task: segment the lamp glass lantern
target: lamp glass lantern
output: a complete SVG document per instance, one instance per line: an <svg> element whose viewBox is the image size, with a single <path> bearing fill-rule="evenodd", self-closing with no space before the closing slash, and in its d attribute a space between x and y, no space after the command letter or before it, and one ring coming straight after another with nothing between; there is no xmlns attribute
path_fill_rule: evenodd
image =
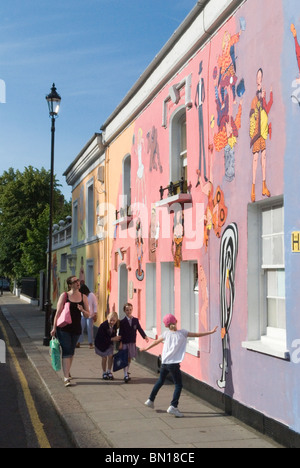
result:
<svg viewBox="0 0 300 468"><path fill-rule="evenodd" d="M60 95L58 94L54 83L53 83L50 94L46 96L46 98L48 105L49 111L49 115L54 118L58 116L59 111L60 107L61 99Z"/></svg>

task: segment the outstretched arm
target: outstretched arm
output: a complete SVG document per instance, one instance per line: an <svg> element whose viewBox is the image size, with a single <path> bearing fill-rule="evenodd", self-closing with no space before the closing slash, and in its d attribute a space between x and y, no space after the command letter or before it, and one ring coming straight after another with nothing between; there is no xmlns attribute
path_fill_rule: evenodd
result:
<svg viewBox="0 0 300 468"><path fill-rule="evenodd" d="M152 348L156 346L164 341L164 337L163 339L162 337L158 339L153 341L150 345L145 348L140 348L140 352L147 351Z"/></svg>
<svg viewBox="0 0 300 468"><path fill-rule="evenodd" d="M203 337L216 333L216 332L218 328L218 326L216 326L213 330L203 333L194 333L190 332L188 333L188 337L199 337L199 338Z"/></svg>

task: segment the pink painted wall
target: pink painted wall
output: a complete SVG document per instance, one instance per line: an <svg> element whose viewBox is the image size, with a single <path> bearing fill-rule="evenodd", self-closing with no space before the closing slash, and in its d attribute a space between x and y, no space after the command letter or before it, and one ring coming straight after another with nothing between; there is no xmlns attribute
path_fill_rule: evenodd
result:
<svg viewBox="0 0 300 468"><path fill-rule="evenodd" d="M178 103L167 103L167 124L165 129L162 125L163 104L169 93L170 88L191 75L191 106L186 109L187 135L187 178L192 198L192 208L184 210L185 232L182 249L182 261L197 261L199 278L199 329L203 331L218 325L219 333L200 342L200 358L187 353L182 366L183 371L216 388L221 372L222 353L221 324L220 320L219 263L221 236L229 223L237 223L239 244L235 277L235 300L230 331L230 373L225 391L238 401L255 408L287 424L293 419L288 401L282 401L282 395L286 394L288 385L284 378L278 380L278 376L285 370L283 361L252 353L242 348L241 343L247 340L248 305L247 272L248 233L247 228L247 207L251 200L253 177L253 157L250 133L250 113L257 90L257 71L263 69L262 84L268 116L269 133L266 140L266 185L272 197L284 194L284 166L286 142L286 104L283 97L282 60L284 53L284 38L290 34L284 21L283 1L279 0L248 0L222 27L218 32L157 95L153 101L139 116L132 130L131 169L132 201L135 205L135 217L127 231L118 229L112 250L112 264L119 248L125 251L130 247L130 263L128 271L128 279L137 291L130 300L134 306L135 315L140 317L142 327L146 327L146 277L140 282L135 275L138 267L136 240L136 218L141 216L143 233L143 255L141 261L142 269L146 275L146 264L150 262L149 253L150 240L149 235L152 205L160 200L159 190L160 186L166 187L170 180L170 118L173 112L185 105L185 87L181 89ZM160 268L161 262L175 262L172 254L173 222L174 214L169 214L170 228L166 220L160 218L160 236L155 254L157 267L157 328L160 335L162 315L174 311L180 325L183 312L180 307L180 297L185 294L180 289L181 267L175 268L174 278L175 290L175 311L161 310L160 296L164 283ZM196 98L200 63L205 92L203 108L204 140L206 175L203 166L198 186L199 152L199 116ZM213 202L219 186L223 196L226 214L223 224L210 229L206 247L204 235L204 216L217 207ZM156 151L155 167L151 165L150 154L147 150L147 134L151 133L153 126L156 130L160 164ZM256 201L262 200L263 172L259 153L255 182ZM118 304L118 274L112 266L112 285L111 304ZM235 163L225 169L225 148L229 143L232 147L231 158L234 152ZM190 230L202 231L194 248L189 248L192 239ZM228 81L218 82L220 69L228 67ZM234 48L234 64L225 43L227 39ZM233 128L227 136L220 122L225 122ZM157 354L162 351L159 347L152 351ZM139 336L137 344L141 345L142 341ZM218 108L216 91L220 100Z"/></svg>

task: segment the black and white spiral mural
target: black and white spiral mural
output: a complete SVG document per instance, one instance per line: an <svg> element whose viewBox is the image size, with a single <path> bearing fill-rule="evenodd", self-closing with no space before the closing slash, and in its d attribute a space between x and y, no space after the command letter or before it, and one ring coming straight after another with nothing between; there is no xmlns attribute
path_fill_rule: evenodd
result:
<svg viewBox="0 0 300 468"><path fill-rule="evenodd" d="M220 388L226 388L226 375L228 372L228 335L232 319L235 294L235 280L236 260L238 252L238 229L236 224L232 222L225 230L222 236L221 241L219 266L220 268L220 297L221 319L222 352L223 356L222 364L220 364L222 371L221 379L217 383Z"/></svg>

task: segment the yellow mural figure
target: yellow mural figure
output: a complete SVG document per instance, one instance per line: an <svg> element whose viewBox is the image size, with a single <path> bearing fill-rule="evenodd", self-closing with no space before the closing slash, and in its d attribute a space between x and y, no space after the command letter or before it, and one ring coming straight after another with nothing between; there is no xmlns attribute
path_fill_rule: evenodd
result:
<svg viewBox="0 0 300 468"><path fill-rule="evenodd" d="M182 248L184 232L183 223L183 214L181 210L178 210L174 215L174 233L172 245L172 251L174 259L174 265L176 268L180 268L182 259Z"/></svg>
<svg viewBox="0 0 300 468"><path fill-rule="evenodd" d="M252 147L253 159L253 175L251 197L251 201L255 203L255 190L256 176L259 154L261 151L262 177L263 181L262 194L264 196L270 197L270 192L267 187L266 182L266 141L269 135L271 136L272 128L268 121L268 115L273 103L273 93L271 87L269 104L266 101L266 91L262 88L263 71L260 67L258 71L256 80L257 84L257 90L255 98L252 101L250 113L250 139L251 137L250 147Z"/></svg>

